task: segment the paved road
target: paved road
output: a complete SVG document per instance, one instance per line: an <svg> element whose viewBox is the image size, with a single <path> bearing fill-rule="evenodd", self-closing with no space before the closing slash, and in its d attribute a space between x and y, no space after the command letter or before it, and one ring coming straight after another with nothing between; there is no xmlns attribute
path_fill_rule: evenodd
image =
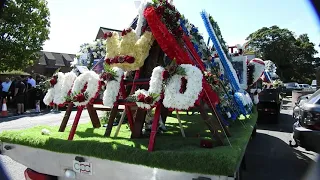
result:
<svg viewBox="0 0 320 180"><path fill-rule="evenodd" d="M292 126L294 122L292 115L292 109L290 99L285 99L278 124L274 124L258 123L258 127L257 136L249 143L246 155L247 169L244 173L244 180L300 180L306 172L311 162L315 161L317 154L312 152L307 151L301 148L293 148L288 145L292 135Z"/></svg>
<svg viewBox="0 0 320 180"><path fill-rule="evenodd" d="M63 111L59 113L50 113L46 114L29 116L11 117L4 119L0 119L0 132L4 130L17 129L22 129L29 128L34 126L43 125L50 125L55 126L60 125L61 121L62 120L64 115L64 111ZM6 169L8 173L12 180L24 180L24 174L23 174L26 167L16 162L10 158L6 156L0 155L0 160ZM81 117L80 123L85 123L90 121L89 118L87 111L84 111ZM75 116L76 112L72 112L68 125L71 125ZM100 115L103 113L99 112L97 113Z"/></svg>
<svg viewBox="0 0 320 180"><path fill-rule="evenodd" d="M243 176L245 180L298 180L305 174L311 161L315 160L316 154L311 152L308 152L300 148L292 148L288 146L288 143L291 138L292 126L294 122L291 117L292 111L291 105L288 101L284 104L284 108L282 110L279 124L259 124L257 136L249 144L246 155L247 169L244 173ZM25 117L5 122L0 123L0 131L8 129L21 129L41 124L59 125L63 116L63 112L59 114L47 114L42 116L32 117ZM24 180L23 171L27 168L5 156L0 156L1 160L4 164L13 180ZM82 122L89 122L88 114L84 112ZM73 112L71 119L75 116L75 112Z"/></svg>

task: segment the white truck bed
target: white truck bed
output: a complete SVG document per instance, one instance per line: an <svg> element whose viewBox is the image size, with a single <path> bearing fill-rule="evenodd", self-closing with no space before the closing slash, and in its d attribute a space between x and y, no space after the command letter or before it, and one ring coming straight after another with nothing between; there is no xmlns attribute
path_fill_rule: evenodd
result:
<svg viewBox="0 0 320 180"><path fill-rule="evenodd" d="M50 175L57 176L59 180L68 180L72 179L85 180L127 180L131 179L138 180L233 180L237 178L232 177L198 174L165 170L163 169L146 167L146 166L124 163L102 159L92 157L88 157L74 154L66 154L25 146L1 142L0 145L1 153L10 157L14 160L37 172ZM66 170L69 170L69 173L74 174L76 178L66 178ZM76 161L76 157L84 159L83 163ZM80 173L79 164L81 164L81 170L86 170L86 173ZM237 173L235 173L235 177Z"/></svg>

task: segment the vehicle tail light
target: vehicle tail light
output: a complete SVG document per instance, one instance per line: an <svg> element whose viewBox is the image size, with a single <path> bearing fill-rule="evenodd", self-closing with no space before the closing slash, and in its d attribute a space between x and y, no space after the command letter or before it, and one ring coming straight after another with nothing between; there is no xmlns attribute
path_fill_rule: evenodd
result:
<svg viewBox="0 0 320 180"><path fill-rule="evenodd" d="M32 169L27 168L24 173L25 177L26 180L56 180L57 178L52 176L40 173L37 172L32 170Z"/></svg>

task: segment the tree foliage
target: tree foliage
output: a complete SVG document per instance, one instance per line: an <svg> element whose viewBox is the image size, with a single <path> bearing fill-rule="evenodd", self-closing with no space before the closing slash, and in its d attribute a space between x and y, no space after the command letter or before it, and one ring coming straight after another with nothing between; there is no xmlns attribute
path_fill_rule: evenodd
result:
<svg viewBox="0 0 320 180"><path fill-rule="evenodd" d="M310 40L307 34L303 34L296 37L293 32L287 29L282 29L277 26L273 26L271 27L264 27L250 34L247 38L249 42L249 49L255 51L257 56L265 60L270 60L274 62L277 66L277 73L283 81L295 81L303 83L308 83L315 78L316 68L315 64L319 63L319 59L315 58L314 56L317 52L315 49L315 45Z"/></svg>
<svg viewBox="0 0 320 180"><path fill-rule="evenodd" d="M49 29L50 25L49 16L49 10L47 7L47 2L44 0L6 0L4 7L1 9L0 26L0 71L5 71L17 69L23 69L37 59L38 54L36 53L41 50L42 50L42 46L45 40L49 39Z"/></svg>

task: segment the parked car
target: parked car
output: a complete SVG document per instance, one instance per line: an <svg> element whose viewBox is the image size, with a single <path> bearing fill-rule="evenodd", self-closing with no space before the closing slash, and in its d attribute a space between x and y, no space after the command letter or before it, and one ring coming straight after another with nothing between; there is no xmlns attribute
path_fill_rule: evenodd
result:
<svg viewBox="0 0 320 180"><path fill-rule="evenodd" d="M317 87L317 81L316 80L312 80L311 87L312 89L316 89Z"/></svg>
<svg viewBox="0 0 320 180"><path fill-rule="evenodd" d="M298 87L304 89L310 89L312 87L308 84L298 84Z"/></svg>
<svg viewBox="0 0 320 180"><path fill-rule="evenodd" d="M298 120L300 113L300 109L303 104L307 101L312 94L307 94L309 95L300 96L297 100L293 109L293 112L292 117L297 120Z"/></svg>
<svg viewBox="0 0 320 180"><path fill-rule="evenodd" d="M292 91L295 90L301 90L304 88L299 87L299 84L295 82L290 82L288 83L284 83L284 87L286 88L283 89L283 93L287 95L287 96L291 96L292 95Z"/></svg>
<svg viewBox="0 0 320 180"><path fill-rule="evenodd" d="M320 90L318 90L310 96L307 99L299 108L299 113L297 117L297 121L294 123L293 128L293 138L296 143L297 144L293 146L299 146L304 148L309 151L313 151L319 153L320 151L320 96Z"/></svg>

